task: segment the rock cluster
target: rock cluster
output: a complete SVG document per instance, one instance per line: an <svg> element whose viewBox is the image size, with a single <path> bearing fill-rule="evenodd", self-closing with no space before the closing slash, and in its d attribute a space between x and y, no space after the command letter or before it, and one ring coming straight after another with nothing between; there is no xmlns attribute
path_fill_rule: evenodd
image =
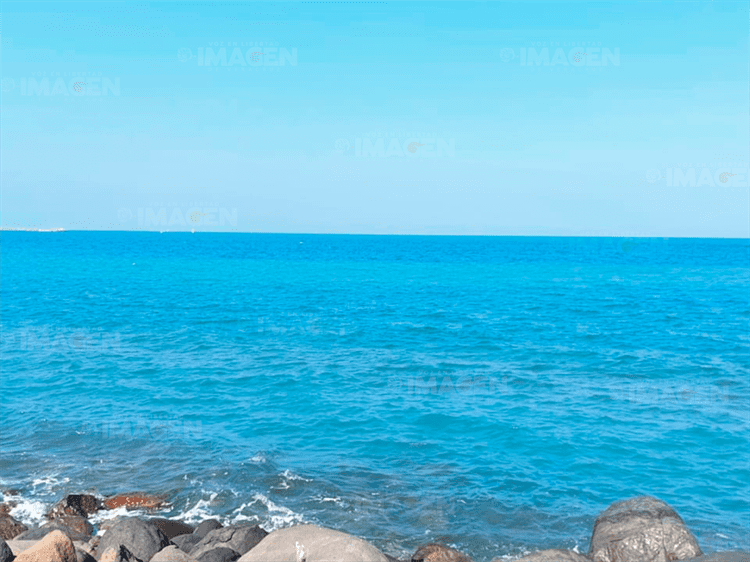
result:
<svg viewBox="0 0 750 562"><path fill-rule="evenodd" d="M100 501L95 497L82 494L67 496L48 513L49 522L30 530L11 517L8 511L0 511L0 562L371 562L473 562L469 556L446 545L434 543L421 545L407 561L400 561L383 553L364 540L342 532L313 525L297 525L269 533L254 524L222 526L217 520L205 520L195 528L179 521L160 518L144 519L120 516L105 521L99 526L104 535L92 537L93 527L87 520L88 516L110 506L133 508L163 506L164 498L137 493L117 496ZM543 550L523 557L520 562L670 562L680 560L688 562L750 562L750 552L732 552L703 555L695 538L675 511L664 502L652 497L640 497L614 503L599 515L593 529L590 551L585 554L562 550Z"/></svg>

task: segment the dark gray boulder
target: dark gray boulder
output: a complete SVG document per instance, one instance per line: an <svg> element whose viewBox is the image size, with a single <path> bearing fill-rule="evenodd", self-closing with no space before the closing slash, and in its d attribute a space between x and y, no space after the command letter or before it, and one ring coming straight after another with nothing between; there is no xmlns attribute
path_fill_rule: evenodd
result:
<svg viewBox="0 0 750 562"><path fill-rule="evenodd" d="M196 558L196 562L233 562L239 558L240 558L240 553L230 548L222 547L217 547L206 551Z"/></svg>
<svg viewBox="0 0 750 562"><path fill-rule="evenodd" d="M184 552L189 553L196 544L200 542L201 538L192 533L190 534L179 535L172 538L171 542Z"/></svg>
<svg viewBox="0 0 750 562"><path fill-rule="evenodd" d="M191 557L198 559L204 553L216 547L223 547L232 549L242 555L258 544L258 543L269 534L263 529L256 525L232 525L211 531L199 542L191 549L190 553Z"/></svg>
<svg viewBox="0 0 750 562"><path fill-rule="evenodd" d="M97 553L104 554L111 548L119 549L120 546L124 546L138 559L144 562L148 562L154 555L169 544L169 540L158 528L151 524L134 517L121 519L111 526L103 535L97 548Z"/></svg>
<svg viewBox="0 0 750 562"><path fill-rule="evenodd" d="M431 543L418 548L411 558L411 562L473 562L469 557L452 548L442 544Z"/></svg>
<svg viewBox="0 0 750 562"><path fill-rule="evenodd" d="M31 528L16 536L15 540L39 540L45 537L50 533L58 529L72 540L85 542L92 538L90 534L81 533L58 521L52 521L40 527ZM93 528L89 523L89 528L93 533Z"/></svg>
<svg viewBox="0 0 750 562"><path fill-rule="evenodd" d="M186 534L193 533L194 529L192 526L179 521L162 518L152 518L147 521L154 525L165 534L169 540L177 536Z"/></svg>
<svg viewBox="0 0 750 562"><path fill-rule="evenodd" d="M210 520L205 520L200 523L193 532L197 536L202 539L211 531L222 528L223 526L218 520L214 519L208 519Z"/></svg>
<svg viewBox="0 0 750 562"><path fill-rule="evenodd" d="M7 543L2 539L0 539L0 562L11 562L15 557Z"/></svg>
<svg viewBox="0 0 750 562"><path fill-rule="evenodd" d="M661 500L647 495L627 500L616 502L598 516L593 531L589 556L595 562L665 562L688 559L701 556L702 552L695 538L674 509Z"/></svg>

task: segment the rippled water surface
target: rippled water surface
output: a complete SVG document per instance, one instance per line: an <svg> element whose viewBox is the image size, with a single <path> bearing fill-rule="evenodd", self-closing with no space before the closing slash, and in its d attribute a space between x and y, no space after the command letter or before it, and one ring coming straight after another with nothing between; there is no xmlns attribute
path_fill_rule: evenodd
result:
<svg viewBox="0 0 750 562"><path fill-rule="evenodd" d="M587 549L594 518L613 501L639 494L653 494L674 505L707 551L750 547L750 245L747 240L530 238L137 233L2 233L1 244L1 484L22 490L15 516L32 523L46 506L66 493L89 491L101 494L138 490L168 494L172 505L162 513L195 521L211 515L226 521L255 520L268 529L303 521L334 527L368 539L389 554L403 556L431 539L453 544L481 561L547 547Z"/></svg>

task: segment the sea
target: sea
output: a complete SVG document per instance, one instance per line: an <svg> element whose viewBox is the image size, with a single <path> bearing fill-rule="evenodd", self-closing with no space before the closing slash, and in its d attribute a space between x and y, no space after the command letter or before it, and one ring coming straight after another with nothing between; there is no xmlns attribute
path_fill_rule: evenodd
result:
<svg viewBox="0 0 750 562"><path fill-rule="evenodd" d="M67 493L112 494L137 491L165 495L168 505L149 514L195 522L214 517L224 523L255 522L269 531L298 523L314 523L363 537L391 556L406 557L428 541L449 544L482 562L501 556L509 560L545 547L588 551L594 519L613 502L645 494L663 499L679 513L706 552L750 548L750 240L739 239L409 236L71 231L67 232L3 232L0 236L0 485L3 500L17 502L11 514L29 525L40 523L46 510ZM94 523L123 511L96 514Z"/></svg>

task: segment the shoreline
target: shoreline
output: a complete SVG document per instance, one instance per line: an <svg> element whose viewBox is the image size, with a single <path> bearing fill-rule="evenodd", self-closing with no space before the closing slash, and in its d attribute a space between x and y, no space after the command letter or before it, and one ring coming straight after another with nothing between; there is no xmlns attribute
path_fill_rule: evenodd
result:
<svg viewBox="0 0 750 562"><path fill-rule="evenodd" d="M7 542L13 556L42 547L48 549L53 531L57 541L71 540L77 554L77 560L48 560L38 557L28 561L22 556L18 562L161 562L230 562L242 558L241 562L253 562L255 546L270 553L283 551L290 536L302 534L312 544L323 541L348 541L375 558L380 555L388 562L486 562L469 553L456 550L453 545L434 543L421 544L410 557L381 551L364 539L346 533L346 529L332 529L302 522L268 530L249 521L239 524L222 525L216 518L203 519L196 525L187 524L184 517L162 517L158 512L171 506L168 494L156 495L143 492L133 492L108 496L96 496L88 494L69 494L47 509L41 525L27 526L15 518L13 497L20 497L20 490L2 490L4 502L0 503L0 538ZM643 537L653 533L660 541L670 543L663 547L674 551L672 560L694 560L698 562L750 562L750 552L740 551L705 553L678 514L666 503L649 495L614 502L599 514L592 530L590 551L581 553L578 548L529 551L515 554L499 553L490 561L520 560L527 562L643 562L648 558L632 557L606 558L612 550L611 544L631 544L633 551L643 547ZM143 529L157 528L167 539L157 552L169 548L169 558L162 561L155 552L147 560L142 557L112 559L113 553L106 553L98 546L109 531L127 525L147 525ZM235 549L214 545L197 552L195 533L207 527L212 531L253 532L258 540L251 547L235 545ZM664 537L663 529L665 524L671 526L671 536ZM5 557L0 562L10 562L14 559ZM120 544L117 548L124 547L128 552L128 544ZM629 522L623 532L623 521Z"/></svg>

